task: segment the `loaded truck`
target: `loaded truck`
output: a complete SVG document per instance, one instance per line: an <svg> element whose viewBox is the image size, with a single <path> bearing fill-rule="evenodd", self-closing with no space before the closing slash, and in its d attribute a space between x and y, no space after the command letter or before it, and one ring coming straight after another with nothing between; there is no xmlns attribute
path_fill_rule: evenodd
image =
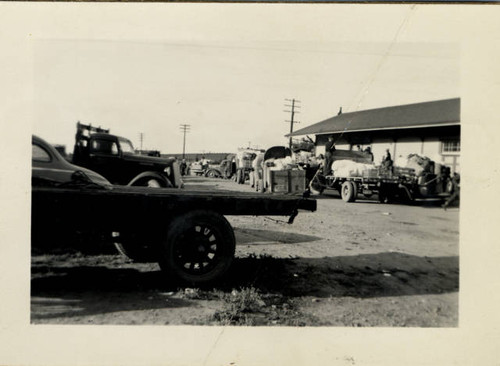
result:
<svg viewBox="0 0 500 366"><path fill-rule="evenodd" d="M114 184L137 186L164 187L181 187L182 183L179 165L174 159L167 159L156 156L150 156L138 153L134 149L132 142L126 138L110 134L108 129L83 124L78 121L73 154L71 162L76 165L87 168L100 174Z"/></svg>
<svg viewBox="0 0 500 366"><path fill-rule="evenodd" d="M376 166L372 164L372 157L370 153L346 150L335 150L333 154L332 163L343 161L361 164L361 168L355 173L346 173L341 169L332 171L324 175L321 166L311 180L309 185L312 190L320 194L326 189L338 191L345 202L354 202L360 195L370 199L374 193L382 204L397 199L408 202L431 199L445 199L450 196L449 184L450 178L449 169L435 174L431 169L421 171L417 176L415 169L395 166L390 169L386 169L382 166Z"/></svg>
<svg viewBox="0 0 500 366"><path fill-rule="evenodd" d="M316 200L301 197L275 195L265 196L256 193L234 193L225 191L211 192L185 189L181 190L172 188L158 189L149 187L114 185L98 173L69 163L53 147L40 138L32 136L32 208L31 224L32 246L44 248L59 242L65 243L78 237L85 236L93 239L86 242L91 246L100 240L117 243L122 252L135 261L158 262L162 270L169 276L190 284L204 284L214 281L225 273L232 263L235 251L235 238L233 229L224 215L268 215L288 216L290 225L300 210L316 211Z"/></svg>

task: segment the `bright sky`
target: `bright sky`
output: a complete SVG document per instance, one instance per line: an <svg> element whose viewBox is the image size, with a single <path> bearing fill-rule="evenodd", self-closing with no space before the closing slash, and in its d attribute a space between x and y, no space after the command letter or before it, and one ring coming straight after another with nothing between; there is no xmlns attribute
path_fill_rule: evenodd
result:
<svg viewBox="0 0 500 366"><path fill-rule="evenodd" d="M257 25L246 20L244 10L233 13L233 28L219 24L219 15L209 13L205 18L193 20L189 31L181 9L164 15L170 20L164 25L154 19L149 26L165 36L128 32L103 35L97 33L45 37L34 41L34 133L52 143L65 144L71 152L77 122L110 128L111 132L131 139L136 147L140 146L139 137L142 132L144 149L157 149L164 153L182 153L182 135L179 124L191 125L186 141L186 152L234 152L239 147L250 145L261 148L286 144L290 126L285 99L299 99L300 107L295 130L336 115L341 105L344 112L402 104L459 97L459 47L453 43L412 42L411 32L418 32L418 11L409 6L390 9L385 29L376 41L349 42L345 41L346 36L335 37L345 21L331 12L331 24L321 14L295 19L295 25L304 24L303 32L293 31L285 19L271 16L275 12L265 13L265 20ZM318 24L308 22L317 18Z"/></svg>

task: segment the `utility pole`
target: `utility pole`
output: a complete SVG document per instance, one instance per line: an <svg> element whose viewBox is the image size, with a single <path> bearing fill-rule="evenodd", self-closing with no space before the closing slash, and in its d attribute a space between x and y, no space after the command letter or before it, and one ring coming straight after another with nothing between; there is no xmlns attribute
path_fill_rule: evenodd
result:
<svg viewBox="0 0 500 366"><path fill-rule="evenodd" d="M180 124L180 128L183 133L183 152L182 157L184 160L185 156L185 151L186 137L186 133L188 133L190 129L190 125L188 124Z"/></svg>
<svg viewBox="0 0 500 366"><path fill-rule="evenodd" d="M285 99L286 103L290 103L291 101L291 104L285 104L285 107L288 107L292 109L290 110L286 110L283 112L291 113L291 118L290 120L286 120L285 122L290 123L290 134L293 133L293 127L294 123L300 123L299 121L295 121L294 118L295 113L299 113L300 112L295 110L300 108L299 101L295 99ZM292 146L292 136L290 136L289 139L289 147L291 150Z"/></svg>
<svg viewBox="0 0 500 366"><path fill-rule="evenodd" d="M144 134L142 132L138 135L140 135L140 149L142 152L143 148L143 136Z"/></svg>

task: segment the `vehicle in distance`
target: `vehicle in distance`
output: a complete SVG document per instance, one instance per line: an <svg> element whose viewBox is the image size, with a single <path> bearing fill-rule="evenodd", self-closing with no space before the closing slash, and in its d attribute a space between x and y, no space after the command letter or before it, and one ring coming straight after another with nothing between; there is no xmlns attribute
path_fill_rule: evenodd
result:
<svg viewBox="0 0 500 366"><path fill-rule="evenodd" d="M138 186L163 187L182 187L182 183L179 166L175 159L169 159L141 154L136 152L131 141L123 137L117 136L109 133L109 129L100 128L78 122L72 161L76 165L88 168L102 175L114 184Z"/></svg>
<svg viewBox="0 0 500 366"><path fill-rule="evenodd" d="M235 240L234 231L224 215L275 215L290 216L290 224L299 210L316 211L316 200L294 196L265 196L255 193L214 192L113 185L96 173L67 163L53 147L41 139L33 136L32 203L32 245L51 243L59 236L73 236L77 233L84 235L90 233L91 237L118 242L132 259L157 261L164 272L189 284L201 284L213 281L223 275L231 265L235 250ZM91 240L88 245L97 244Z"/></svg>

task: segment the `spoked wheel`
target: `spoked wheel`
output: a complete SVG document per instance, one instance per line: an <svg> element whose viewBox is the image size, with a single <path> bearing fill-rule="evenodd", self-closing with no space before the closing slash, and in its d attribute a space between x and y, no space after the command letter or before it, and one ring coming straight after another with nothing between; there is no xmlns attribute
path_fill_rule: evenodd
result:
<svg viewBox="0 0 500 366"><path fill-rule="evenodd" d="M346 202L354 202L356 198L357 194L357 188L355 184L349 181L346 181L342 184L341 189L341 195L342 199Z"/></svg>
<svg viewBox="0 0 500 366"><path fill-rule="evenodd" d="M200 210L187 213L173 220L168 229L165 241L162 248L161 259L159 263L162 270L188 283L199 284L210 282L224 274L231 265L235 250L235 239L233 230L228 221L221 215L210 211Z"/></svg>
<svg viewBox="0 0 500 366"><path fill-rule="evenodd" d="M219 175L215 170L211 169L206 172L205 176L211 178L215 178L219 176Z"/></svg>

